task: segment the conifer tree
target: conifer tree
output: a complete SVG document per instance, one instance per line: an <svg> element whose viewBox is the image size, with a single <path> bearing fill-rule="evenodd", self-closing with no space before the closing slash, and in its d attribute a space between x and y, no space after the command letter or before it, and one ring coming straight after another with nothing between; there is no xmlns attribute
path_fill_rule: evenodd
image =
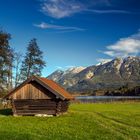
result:
<svg viewBox="0 0 140 140"><path fill-rule="evenodd" d="M45 62L43 59L43 53L40 49L37 43L37 40L36 39L32 39L29 43L28 48L27 46L27 51L23 61L22 60L21 71L21 81L23 81L27 79L28 78L33 75L40 76L41 76L42 69L43 69L46 63Z"/></svg>
<svg viewBox="0 0 140 140"><path fill-rule="evenodd" d="M10 46L9 43L10 38L11 40L11 35L1 30L0 33L0 91L3 92L4 90L8 90L12 88L12 76L13 60L13 51Z"/></svg>

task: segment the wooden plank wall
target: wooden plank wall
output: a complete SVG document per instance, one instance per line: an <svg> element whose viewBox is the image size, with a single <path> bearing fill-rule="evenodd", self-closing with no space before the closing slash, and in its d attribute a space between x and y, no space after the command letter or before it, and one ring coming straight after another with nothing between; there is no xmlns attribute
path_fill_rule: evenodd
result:
<svg viewBox="0 0 140 140"><path fill-rule="evenodd" d="M44 87L37 83L33 81L25 85L21 88L16 91L13 95L12 98L15 99L48 99L55 98L55 95L53 94L48 90L44 88Z"/></svg>

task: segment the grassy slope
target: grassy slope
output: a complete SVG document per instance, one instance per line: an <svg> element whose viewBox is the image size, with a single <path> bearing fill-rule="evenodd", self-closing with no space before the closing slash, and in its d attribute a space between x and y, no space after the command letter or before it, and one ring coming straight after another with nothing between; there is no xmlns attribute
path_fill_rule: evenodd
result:
<svg viewBox="0 0 140 140"><path fill-rule="evenodd" d="M0 140L8 139L13 140L49 140L62 140L64 139L69 140L74 140L78 139L85 140L92 140L101 139L114 140L118 139L119 140L123 139L128 140L132 140L130 139L136 140L140 139L140 103L109 103L105 104L101 103L102 104L74 104L70 106L70 109L68 114L58 117L49 118L37 117L16 117L1 115L0 118ZM1 110L0 113L4 113Z"/></svg>

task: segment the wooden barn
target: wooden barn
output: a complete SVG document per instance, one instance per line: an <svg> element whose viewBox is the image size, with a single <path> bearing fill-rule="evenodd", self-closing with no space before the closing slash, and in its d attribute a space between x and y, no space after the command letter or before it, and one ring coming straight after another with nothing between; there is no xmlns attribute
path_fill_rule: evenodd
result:
<svg viewBox="0 0 140 140"><path fill-rule="evenodd" d="M4 97L5 99L9 99L11 100L13 113L15 115L35 115L39 114L56 115L62 114L68 110L69 102L69 101L73 99L73 96L69 94L66 90L53 81L46 78L45 78L33 76L32 77L28 79L21 84Z"/></svg>

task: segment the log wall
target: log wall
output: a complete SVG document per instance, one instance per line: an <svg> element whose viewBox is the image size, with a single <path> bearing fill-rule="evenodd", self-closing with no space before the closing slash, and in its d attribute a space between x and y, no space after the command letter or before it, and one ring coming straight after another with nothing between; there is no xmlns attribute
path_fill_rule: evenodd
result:
<svg viewBox="0 0 140 140"><path fill-rule="evenodd" d="M14 114L17 115L33 115L40 114L55 115L63 113L67 111L69 103L67 100L63 101L59 100L47 99L42 99L36 100L30 99L22 100L16 99L12 101L13 111Z"/></svg>

